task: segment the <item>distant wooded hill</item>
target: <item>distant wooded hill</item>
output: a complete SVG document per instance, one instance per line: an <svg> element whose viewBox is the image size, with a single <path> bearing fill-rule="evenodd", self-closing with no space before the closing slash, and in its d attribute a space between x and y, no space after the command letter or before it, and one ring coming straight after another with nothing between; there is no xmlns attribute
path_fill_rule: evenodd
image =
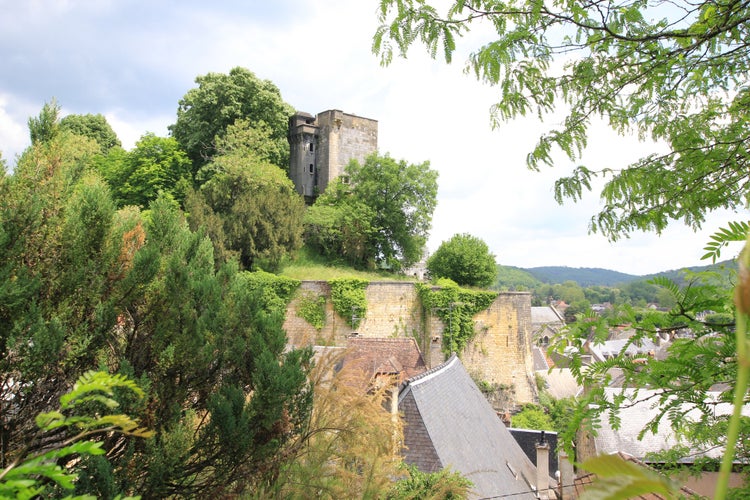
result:
<svg viewBox="0 0 750 500"><path fill-rule="evenodd" d="M561 266L548 266L529 268L524 268L498 265L497 287L503 289L532 289L544 283L549 284L561 284L567 281L575 281L580 287L599 286L613 287L635 281L648 280L658 276L664 276L679 284L684 278L684 268L671 270L640 276L599 268L576 268ZM711 265L690 267L686 269L694 272L712 270L725 274L735 267L734 260L727 260Z"/></svg>

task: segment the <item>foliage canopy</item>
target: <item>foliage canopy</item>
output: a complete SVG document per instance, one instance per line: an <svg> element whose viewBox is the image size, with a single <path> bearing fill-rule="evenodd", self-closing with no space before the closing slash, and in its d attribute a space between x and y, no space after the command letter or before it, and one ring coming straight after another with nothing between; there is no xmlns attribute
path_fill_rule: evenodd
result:
<svg viewBox="0 0 750 500"><path fill-rule="evenodd" d="M440 49L445 60L450 62L459 39L479 23L487 23L495 38L472 52L466 70L499 90L499 101L492 106L493 124L533 113L542 116L560 110L566 114L560 125L545 132L526 159L530 169L555 163L555 149L576 160L587 144L587 133L600 117L619 134L633 133L666 144L667 152L650 154L617 171L608 166L580 166L569 176L558 180L554 189L557 200L581 198L583 190L590 190L595 176L608 179L601 193L603 209L590 220L590 229L615 239L635 230L663 230L669 222L679 220L697 229L712 209L745 207L750 199L748 157L745 145L750 134L748 115L750 92L747 75L750 65L750 8L746 2L728 1L669 2L630 0L582 3L574 0L546 3L533 0L460 0L451 2L445 14L422 0L380 0L379 25L374 37L373 49L387 65L396 51L404 56L414 43L423 43L433 58Z"/></svg>
<svg viewBox="0 0 750 500"><path fill-rule="evenodd" d="M95 140L100 147L103 154L105 154L114 147L121 147L121 143L116 134L104 116L100 114L88 114L82 115L72 114L66 116L61 119L59 124L61 130L66 130L72 133L85 136Z"/></svg>
<svg viewBox="0 0 750 500"><path fill-rule="evenodd" d="M220 255L236 255L244 268L250 270L259 265L270 270L276 269L283 257L293 253L302 246L304 202L296 192L292 183L282 170L251 155L247 156L237 152L216 156L208 166L214 174L185 204L190 212L190 222L193 228L205 227Z"/></svg>
<svg viewBox="0 0 750 500"><path fill-rule="evenodd" d="M497 275L497 265L495 258L484 241L469 234L455 234L450 240L442 242L440 246L436 251L427 261L427 268L433 278L449 278L461 286L470 286L487 287L493 283Z"/></svg>
<svg viewBox="0 0 750 500"><path fill-rule="evenodd" d="M412 164L375 153L367 157L361 166L355 159L346 167L344 178L335 179L307 212L305 220L305 230L306 242L325 255L342 257L358 267L382 267L398 270L419 260L426 242L436 204L437 188L437 172L429 168L429 162Z"/></svg>
<svg viewBox="0 0 750 500"><path fill-rule="evenodd" d="M289 150L287 139L288 120L295 110L282 99L279 89L270 80L263 80L247 69L235 66L228 74L216 73L209 73L196 78L197 87L190 89L180 101L177 113L177 121L169 127L172 134L194 163L195 172L213 158L217 150L216 139L224 136L227 128L238 120L248 120L257 130L267 130L271 140L267 145L268 161L285 170L288 166Z"/></svg>
<svg viewBox="0 0 750 500"><path fill-rule="evenodd" d="M313 354L308 350L287 350L282 324L285 305L296 285L293 280L270 284L266 276L256 280L232 263L215 268L212 243L202 231L191 231L175 201L162 194L143 212L133 206L117 210L109 189L93 167L100 148L93 140L62 132L36 142L20 158L13 173L0 178L0 371L8 382L0 388L4 430L0 435L3 462L68 439L63 430L42 441L35 440L34 416L52 409L48 406L84 373L97 366L132 378L144 394L143 400L126 396L119 400L123 412L154 431L153 439L135 442L123 434L98 436L108 461L84 460L77 464L81 471L83 493L100 495L99 485L111 485L111 495L138 493L150 498L173 496L200 497L237 492L272 481L288 456L280 451L302 431L310 412L312 394L306 374Z"/></svg>
<svg viewBox="0 0 750 500"><path fill-rule="evenodd" d="M192 163L174 138L159 137L149 132L141 137L132 150L127 152L118 147L110 148L106 155L96 159L97 169L108 183L118 206L134 205L144 209L162 193L168 194L181 203L192 184Z"/></svg>

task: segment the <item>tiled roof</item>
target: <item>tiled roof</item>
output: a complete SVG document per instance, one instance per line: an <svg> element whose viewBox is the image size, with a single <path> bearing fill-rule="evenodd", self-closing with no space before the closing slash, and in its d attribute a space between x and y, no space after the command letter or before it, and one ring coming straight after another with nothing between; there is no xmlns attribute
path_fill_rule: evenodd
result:
<svg viewBox="0 0 750 500"><path fill-rule="evenodd" d="M342 361L343 367L364 372L368 378L378 375L398 375L401 380L418 375L426 370L426 366L415 340L411 338L349 338L347 344L346 351Z"/></svg>
<svg viewBox="0 0 750 500"><path fill-rule="evenodd" d="M536 469L513 438L477 387L458 358L454 354L447 362L407 381L402 387L399 397L399 408L404 416L405 461L427 471L433 471L445 467L459 472L474 483L473 494L479 497L490 497L500 495L511 495L515 499L535 499L533 486L536 481Z"/></svg>

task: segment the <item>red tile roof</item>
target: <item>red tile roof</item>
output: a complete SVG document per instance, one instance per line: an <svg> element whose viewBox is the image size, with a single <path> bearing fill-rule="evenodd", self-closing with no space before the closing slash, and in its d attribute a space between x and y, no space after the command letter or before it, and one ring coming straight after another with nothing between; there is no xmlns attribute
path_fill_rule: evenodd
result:
<svg viewBox="0 0 750 500"><path fill-rule="evenodd" d="M399 382L424 372L427 368L415 340L411 338L350 338L347 343L347 347L342 361L342 366L363 372L369 377L374 377L378 375L396 375Z"/></svg>

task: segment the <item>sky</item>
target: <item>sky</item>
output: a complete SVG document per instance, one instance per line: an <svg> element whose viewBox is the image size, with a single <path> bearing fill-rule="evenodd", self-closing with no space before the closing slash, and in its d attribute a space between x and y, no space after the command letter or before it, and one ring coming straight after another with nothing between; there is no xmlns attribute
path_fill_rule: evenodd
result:
<svg viewBox="0 0 750 500"><path fill-rule="evenodd" d="M588 223L600 206L596 189L579 202L558 205L553 198L554 180L571 172L577 164L560 155L553 166L536 173L526 168L525 157L543 132L556 125L554 116L542 122L534 118L517 119L492 130L489 111L500 92L463 72L467 55L488 40L491 34L479 27L460 42L452 64L430 59L420 46L403 58L384 68L370 49L377 24L377 0L262 0L178 0L0 0L0 151L10 164L29 144L27 121L54 97L62 107L62 114L104 114L127 150L147 131L167 137L169 125L175 122L179 99L195 85L195 77L212 72L225 73L239 65L276 84L284 100L298 110L316 114L330 108L378 120L380 152L415 164L427 161L439 174L438 200L427 250L431 253L457 233L468 233L485 241L499 264L527 268L543 266L597 267L638 275L710 263L699 260L710 235L729 220L746 219L748 214L713 213L698 234L676 222L661 235L637 233L611 244L600 234L589 234ZM581 162L592 168L620 168L660 146L613 134L603 123L593 127ZM733 257L740 248L730 247L721 257Z"/></svg>

